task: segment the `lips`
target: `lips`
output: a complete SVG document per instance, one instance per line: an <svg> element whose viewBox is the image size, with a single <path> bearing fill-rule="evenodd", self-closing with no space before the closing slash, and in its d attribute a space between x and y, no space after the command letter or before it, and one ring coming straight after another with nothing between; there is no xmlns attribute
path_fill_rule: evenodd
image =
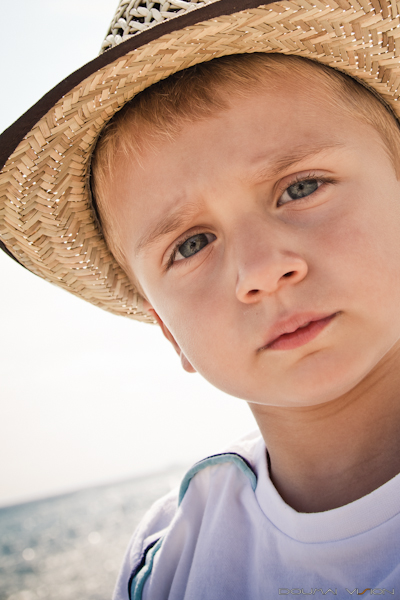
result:
<svg viewBox="0 0 400 600"><path fill-rule="evenodd" d="M303 314L295 315L288 319L279 322L272 328L267 343L259 350L286 350L296 348L307 343L316 337L339 313L335 313L328 315L307 314Z"/></svg>

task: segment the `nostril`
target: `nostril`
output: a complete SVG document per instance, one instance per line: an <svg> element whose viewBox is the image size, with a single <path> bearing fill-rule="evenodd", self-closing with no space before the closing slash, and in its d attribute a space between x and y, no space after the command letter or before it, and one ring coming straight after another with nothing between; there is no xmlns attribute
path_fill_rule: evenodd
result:
<svg viewBox="0 0 400 600"><path fill-rule="evenodd" d="M282 276L287 278L292 276L292 274L293 276L295 272L293 271L291 271L286 273Z"/></svg>
<svg viewBox="0 0 400 600"><path fill-rule="evenodd" d="M250 290L248 293L249 296L257 295L256 294L260 291L257 289L252 289L254 290Z"/></svg>

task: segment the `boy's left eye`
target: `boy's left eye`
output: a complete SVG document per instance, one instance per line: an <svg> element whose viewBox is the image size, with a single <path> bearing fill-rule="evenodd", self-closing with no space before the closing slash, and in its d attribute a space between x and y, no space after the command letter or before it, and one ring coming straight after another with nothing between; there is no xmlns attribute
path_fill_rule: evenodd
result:
<svg viewBox="0 0 400 600"><path fill-rule="evenodd" d="M315 192L323 183L320 179L310 178L295 182L288 187L284 192L279 199L278 204L280 205L294 200L298 200L308 196Z"/></svg>

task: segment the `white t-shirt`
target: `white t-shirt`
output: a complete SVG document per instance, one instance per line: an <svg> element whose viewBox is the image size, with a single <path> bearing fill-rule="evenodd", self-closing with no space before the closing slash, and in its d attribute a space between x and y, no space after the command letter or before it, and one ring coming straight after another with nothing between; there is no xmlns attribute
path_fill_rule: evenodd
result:
<svg viewBox="0 0 400 600"><path fill-rule="evenodd" d="M114 600L270 600L284 597L309 596L343 599L376 595L400 599L400 474L366 496L342 507L319 513L298 513L284 502L269 479L265 446L259 432L254 432L234 444L225 452L197 463L184 479L179 493L173 492L155 503L139 526L131 541L114 594Z"/></svg>

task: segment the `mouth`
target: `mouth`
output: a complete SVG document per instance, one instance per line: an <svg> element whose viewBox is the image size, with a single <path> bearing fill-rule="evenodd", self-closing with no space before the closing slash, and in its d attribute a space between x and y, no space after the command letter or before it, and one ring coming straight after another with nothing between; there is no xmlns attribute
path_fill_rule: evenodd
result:
<svg viewBox="0 0 400 600"><path fill-rule="evenodd" d="M316 338L329 324L339 313L337 312L327 316L310 318L303 316L294 317L285 323L279 324L274 329L284 331L279 335L273 334L272 337L260 350L290 350L304 345Z"/></svg>

